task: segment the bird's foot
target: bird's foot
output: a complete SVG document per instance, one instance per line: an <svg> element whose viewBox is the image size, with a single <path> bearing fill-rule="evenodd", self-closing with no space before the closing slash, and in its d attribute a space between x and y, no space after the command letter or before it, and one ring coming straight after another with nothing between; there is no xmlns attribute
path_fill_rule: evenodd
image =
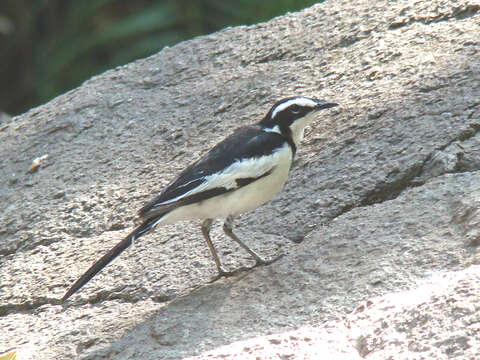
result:
<svg viewBox="0 0 480 360"><path fill-rule="evenodd" d="M238 274L239 273L250 270L256 267L261 266L269 265L275 262L284 256L286 254L281 254L269 260L267 260L260 258L260 257L256 259L256 264L250 267L241 267L236 269L232 271L226 271L226 270L222 268L218 268L218 274L211 280L208 282L212 283L218 280L223 277L230 277Z"/></svg>
<svg viewBox="0 0 480 360"><path fill-rule="evenodd" d="M235 275L244 270L244 268L237 269L232 271L227 271L222 268L218 268L218 274L211 280L208 282L212 283L218 280L223 277L230 277Z"/></svg>
<svg viewBox="0 0 480 360"><path fill-rule="evenodd" d="M251 269L258 266L270 265L271 264L282 258L285 254L281 254L269 260L267 260L260 258L260 257L256 259L256 264L252 267L248 268Z"/></svg>

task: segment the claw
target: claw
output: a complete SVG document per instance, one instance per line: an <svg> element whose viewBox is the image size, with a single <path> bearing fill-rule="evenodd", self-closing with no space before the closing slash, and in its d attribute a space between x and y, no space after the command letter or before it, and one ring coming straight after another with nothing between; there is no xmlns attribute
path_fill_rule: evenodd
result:
<svg viewBox="0 0 480 360"><path fill-rule="evenodd" d="M217 282L216 281L223 277L229 277L237 275L238 273L254 269L255 267L269 265L275 262L285 256L285 254L281 254L269 260L265 260L261 258L256 259L256 264L250 267L241 267L232 271L227 271L222 268L218 268L218 273L211 281L210 279L209 283Z"/></svg>
<svg viewBox="0 0 480 360"><path fill-rule="evenodd" d="M269 265L275 262L285 256L285 254L281 254L269 260L265 260L261 258L257 259L256 260L256 264L252 267L251 268L258 266Z"/></svg>
<svg viewBox="0 0 480 360"><path fill-rule="evenodd" d="M211 283L212 283L218 280L223 277L229 277L233 276L239 272L245 270L245 268L242 268L231 271L227 271L222 268L218 268L218 273L213 279L208 282Z"/></svg>

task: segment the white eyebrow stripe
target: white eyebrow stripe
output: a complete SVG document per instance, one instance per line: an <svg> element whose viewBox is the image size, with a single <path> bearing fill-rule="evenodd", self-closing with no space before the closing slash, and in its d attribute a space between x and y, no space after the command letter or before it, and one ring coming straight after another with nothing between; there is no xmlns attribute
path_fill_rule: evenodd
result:
<svg viewBox="0 0 480 360"><path fill-rule="evenodd" d="M310 99L301 97L297 98L291 99L277 106L273 112L272 113L272 119L274 119L277 113L282 111L294 104L296 104L300 106L308 106L313 108L317 105L316 102Z"/></svg>

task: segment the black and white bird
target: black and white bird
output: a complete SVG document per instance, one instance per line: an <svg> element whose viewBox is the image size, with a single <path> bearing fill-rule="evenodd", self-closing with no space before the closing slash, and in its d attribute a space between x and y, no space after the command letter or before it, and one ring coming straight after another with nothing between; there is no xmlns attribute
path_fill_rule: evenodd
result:
<svg viewBox="0 0 480 360"><path fill-rule="evenodd" d="M155 198L139 210L142 223L87 270L71 287L63 297L63 302L76 292L128 247L138 238L153 230L156 226L170 224L184 220L200 219L202 232L214 260L220 276L231 275L222 266L209 235L213 218L226 217L223 227L224 232L248 252L256 261L255 266L268 264L277 259L265 260L238 238L233 232L233 219L241 213L255 209L270 200L281 190L287 179L297 148L302 140L305 127L311 122L318 110L332 108L338 104L304 97L290 97L277 102L259 123L240 128L215 146L203 156L185 169Z"/></svg>

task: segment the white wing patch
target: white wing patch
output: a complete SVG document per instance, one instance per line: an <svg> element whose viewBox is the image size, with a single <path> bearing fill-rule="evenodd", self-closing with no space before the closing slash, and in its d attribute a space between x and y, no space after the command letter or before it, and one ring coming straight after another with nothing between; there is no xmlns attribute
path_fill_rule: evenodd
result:
<svg viewBox="0 0 480 360"><path fill-rule="evenodd" d="M280 129L278 125L276 125L271 128L264 128L263 131L276 133L281 134L281 133Z"/></svg>
<svg viewBox="0 0 480 360"><path fill-rule="evenodd" d="M317 104L316 102L308 98L303 97L300 97L292 99L278 105L272 113L271 118L274 119L277 113L282 111L291 106L292 105L296 104L303 107L304 106L310 107L314 108Z"/></svg>
<svg viewBox="0 0 480 360"><path fill-rule="evenodd" d="M258 177L264 174L283 161L284 161L286 151L291 152L289 145L286 142L285 145L269 155L250 159L244 159L235 162L220 172L204 177L205 181L195 188L176 197L167 201L157 204L157 206L168 204L179 200L185 197L214 188L223 187L230 190L238 187L236 180L241 179Z"/></svg>

